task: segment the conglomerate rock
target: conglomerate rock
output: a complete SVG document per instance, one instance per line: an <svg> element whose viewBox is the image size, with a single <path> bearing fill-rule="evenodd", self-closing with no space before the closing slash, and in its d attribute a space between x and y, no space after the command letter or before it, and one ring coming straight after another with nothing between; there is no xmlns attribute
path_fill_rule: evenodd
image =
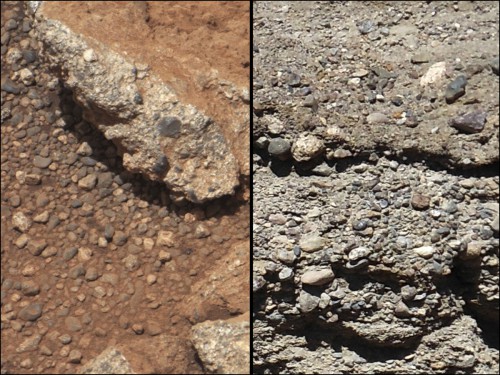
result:
<svg viewBox="0 0 500 375"><path fill-rule="evenodd" d="M224 132L216 121L182 98L144 61L132 60L125 51L115 51L114 46L103 43L60 20L61 16L53 11L49 6L42 2L35 14L37 35L44 45L44 56L65 82L73 91L76 101L82 106L84 119L96 126L105 136L116 144L123 155L123 164L129 171L142 173L150 179L164 181L176 196L183 196L193 202L199 203L233 193L239 182L240 173L248 173L248 155L244 151L249 146L229 145L227 134L237 135L248 129L247 90L239 89L228 81L218 80L219 88L223 88L225 97L243 98L235 103L222 105L235 107L230 128ZM239 161L235 156L234 148L238 150ZM203 95L204 86L198 94Z"/></svg>

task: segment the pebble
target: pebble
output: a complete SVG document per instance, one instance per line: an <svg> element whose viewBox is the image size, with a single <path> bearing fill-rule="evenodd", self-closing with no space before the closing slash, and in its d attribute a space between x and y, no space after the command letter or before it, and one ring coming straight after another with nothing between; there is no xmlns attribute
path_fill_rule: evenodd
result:
<svg viewBox="0 0 500 375"><path fill-rule="evenodd" d="M78 350L74 349L69 352L68 361L68 362L74 364L80 364L83 357L82 353Z"/></svg>
<svg viewBox="0 0 500 375"><path fill-rule="evenodd" d="M138 335L142 335L144 332L144 328L142 324L138 323L134 323L131 327L134 333Z"/></svg>
<svg viewBox="0 0 500 375"><path fill-rule="evenodd" d="M49 220L50 215L48 211L43 211L43 212L37 215L33 218L33 221L37 223L41 223L44 224L48 222Z"/></svg>
<svg viewBox="0 0 500 375"><path fill-rule="evenodd" d="M355 262L363 258L367 258L371 253L371 250L366 247L358 247L351 250L348 255L348 258L350 262Z"/></svg>
<svg viewBox="0 0 500 375"><path fill-rule="evenodd" d="M150 321L149 320L146 324L145 333L151 336L156 336L162 333L162 328L160 324L156 322Z"/></svg>
<svg viewBox="0 0 500 375"><path fill-rule="evenodd" d="M312 285L322 285L326 284L330 282L334 279L334 274L332 270L328 268L329 269L324 269L307 271L302 275L301 280L303 284Z"/></svg>
<svg viewBox="0 0 500 375"><path fill-rule="evenodd" d="M38 303L33 303L21 309L18 314L18 317L23 320L28 321L36 321L42 314L42 304Z"/></svg>
<svg viewBox="0 0 500 375"><path fill-rule="evenodd" d="M300 162L308 161L321 154L324 150L324 145L322 140L313 135L307 134L301 134L296 140L293 145L291 150L293 158L297 161Z"/></svg>
<svg viewBox="0 0 500 375"><path fill-rule="evenodd" d="M411 199L411 207L417 210L425 210L429 208L430 204L430 197L427 196L423 194L418 193L414 192Z"/></svg>
<svg viewBox="0 0 500 375"><path fill-rule="evenodd" d="M284 139L280 138L274 138L269 141L268 148L268 152L270 156L275 157L281 160L285 160L289 158L290 156L291 146L290 142Z"/></svg>
<svg viewBox="0 0 500 375"><path fill-rule="evenodd" d="M450 104L454 103L457 99L464 95L465 95L465 88L467 84L467 78L463 75L461 75L456 78L446 87L445 94L446 103Z"/></svg>
<svg viewBox="0 0 500 375"><path fill-rule="evenodd" d="M411 58L411 62L414 64L420 64L429 62L431 58L429 53L425 52L415 53Z"/></svg>
<svg viewBox="0 0 500 375"><path fill-rule="evenodd" d="M376 113L371 113L371 114L367 116L366 121L367 119L368 124L385 124L389 122L389 117L384 114L379 112L374 112Z"/></svg>
<svg viewBox="0 0 500 375"><path fill-rule="evenodd" d="M95 174L91 174L81 178L78 182L78 186L84 190L89 191L93 189L96 186L97 182L97 177Z"/></svg>
<svg viewBox="0 0 500 375"><path fill-rule="evenodd" d="M66 317L64 321L65 326L68 330L72 332L76 332L80 331L83 327L81 322L78 318L69 316L71 317Z"/></svg>
<svg viewBox="0 0 500 375"><path fill-rule="evenodd" d="M116 231L114 234L112 239L114 244L118 246L121 246L127 243L128 239L128 235L125 232L121 231ZM107 240L106 234L105 232L105 237Z"/></svg>
<svg viewBox="0 0 500 375"><path fill-rule="evenodd" d="M487 113L483 111L475 111L459 116L455 117L449 120L449 125L463 132L468 133L478 133L482 131L486 123Z"/></svg>
<svg viewBox="0 0 500 375"><path fill-rule="evenodd" d="M294 274L292 269L288 267L283 267L283 269L279 272L278 277L281 281L285 281L289 280L293 278Z"/></svg>
<svg viewBox="0 0 500 375"><path fill-rule="evenodd" d="M492 72L498 76L499 74L499 56L497 56L491 60L490 65Z"/></svg>
<svg viewBox="0 0 500 375"><path fill-rule="evenodd" d="M423 258L428 259L432 257L435 252L435 248L432 246L421 246L423 247L414 248L413 251L418 255Z"/></svg>
<svg viewBox="0 0 500 375"><path fill-rule="evenodd" d="M29 337L22 342L16 349L16 353L21 353L38 350L39 343L40 343L42 339L42 335L38 334L34 334L34 335Z"/></svg>
<svg viewBox="0 0 500 375"><path fill-rule="evenodd" d="M13 227L23 233L27 231L31 226L31 222L29 218L22 212L17 212L13 215L12 222Z"/></svg>
<svg viewBox="0 0 500 375"><path fill-rule="evenodd" d="M420 85L423 86L431 85L435 83L440 82L445 76L447 67L446 62L442 61L444 62L438 62L432 65L422 77L420 81Z"/></svg>
<svg viewBox="0 0 500 375"><path fill-rule="evenodd" d="M312 295L302 290L297 300L298 304L299 302L299 307L300 311L304 313L308 313L312 311L318 307L320 299L319 297Z"/></svg>
<svg viewBox="0 0 500 375"><path fill-rule="evenodd" d="M325 239L321 237L318 233L310 233L305 235L301 238L301 239L299 243L300 248L304 251L307 252L314 252L322 249L325 245Z"/></svg>

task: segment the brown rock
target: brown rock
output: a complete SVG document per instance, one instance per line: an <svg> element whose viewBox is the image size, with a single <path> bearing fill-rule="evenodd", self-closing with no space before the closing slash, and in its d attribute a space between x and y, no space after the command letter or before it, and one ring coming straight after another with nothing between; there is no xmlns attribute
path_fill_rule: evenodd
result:
<svg viewBox="0 0 500 375"><path fill-rule="evenodd" d="M430 202L430 197L427 196L419 193L413 193L411 200L411 205L414 209L419 210L424 210L429 208Z"/></svg>

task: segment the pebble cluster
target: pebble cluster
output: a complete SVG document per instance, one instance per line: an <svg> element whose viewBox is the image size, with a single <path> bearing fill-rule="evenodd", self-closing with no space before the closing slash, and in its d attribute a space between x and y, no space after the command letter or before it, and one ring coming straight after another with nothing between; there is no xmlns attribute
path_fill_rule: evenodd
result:
<svg viewBox="0 0 500 375"><path fill-rule="evenodd" d="M74 104L71 92L60 84L40 58L38 42L21 2L2 2L1 35L2 78L1 85L1 334L1 373L73 373L109 346L118 343L133 350L138 338L162 335L189 337L191 324L181 303L192 294L191 286L210 272L210 265L227 255L234 245L248 238L249 209L237 199L225 199L199 206L171 201L165 187L125 171L116 148L82 118L80 108ZM170 364L172 371L198 373L202 370L187 345L183 358L192 358L190 363Z"/></svg>
<svg viewBox="0 0 500 375"><path fill-rule="evenodd" d="M258 2L254 7L254 141L253 281L254 369L259 373L393 373L498 372L498 337L488 335L491 326L498 326L499 179L498 174L498 55L488 55L486 45L498 43L497 23L487 13L498 6L468 2L450 3L419 2L404 5L391 2Z"/></svg>

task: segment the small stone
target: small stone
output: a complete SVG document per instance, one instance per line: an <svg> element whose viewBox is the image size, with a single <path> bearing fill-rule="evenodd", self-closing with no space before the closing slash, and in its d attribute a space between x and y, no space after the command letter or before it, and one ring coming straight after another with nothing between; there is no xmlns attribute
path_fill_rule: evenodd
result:
<svg viewBox="0 0 500 375"><path fill-rule="evenodd" d="M351 75L351 77L358 78L362 78L368 75L369 73L369 71L365 69L361 69L356 71Z"/></svg>
<svg viewBox="0 0 500 375"><path fill-rule="evenodd" d="M34 256L39 256L44 250L48 245L46 241L43 239L33 239L29 242L28 247L28 251Z"/></svg>
<svg viewBox="0 0 500 375"><path fill-rule="evenodd" d="M153 285L157 280L157 276L153 274L148 274L146 278L146 281L148 285Z"/></svg>
<svg viewBox="0 0 500 375"><path fill-rule="evenodd" d="M47 211L43 211L43 212L34 217L33 220L34 222L39 223L45 224L46 223L49 221L49 212Z"/></svg>
<svg viewBox="0 0 500 375"><path fill-rule="evenodd" d="M81 262L85 262L91 259L91 258L93 254L93 250L87 247L80 247L78 250L78 258Z"/></svg>
<svg viewBox="0 0 500 375"><path fill-rule="evenodd" d="M411 200L411 207L417 210L424 210L429 208L430 204L430 197L427 196L419 193L413 193Z"/></svg>
<svg viewBox="0 0 500 375"><path fill-rule="evenodd" d="M23 233L27 231L31 226L31 222L29 218L22 212L17 212L13 215L12 222L13 227Z"/></svg>
<svg viewBox="0 0 500 375"><path fill-rule="evenodd" d="M453 127L466 133L477 133L481 132L484 128L486 121L487 113L482 111L474 111L476 112L471 112L464 115L453 118L449 121L449 125Z"/></svg>
<svg viewBox="0 0 500 375"><path fill-rule="evenodd" d="M389 117L384 114L379 112L374 112L376 113L371 113L371 114L367 116L366 121L367 119L368 124L385 124L389 122Z"/></svg>
<svg viewBox="0 0 500 375"><path fill-rule="evenodd" d="M142 324L138 323L134 323L131 328L132 328L133 332L138 335L142 335L144 332L144 328Z"/></svg>
<svg viewBox="0 0 500 375"><path fill-rule="evenodd" d="M445 98L447 103L450 104L454 103L456 100L465 94L465 89L467 82L467 78L463 75L461 75L456 78L446 87L445 94Z"/></svg>
<svg viewBox="0 0 500 375"><path fill-rule="evenodd" d="M97 181L97 177L95 174L91 174L84 177L78 181L78 186L84 190L89 191L93 189L96 185Z"/></svg>
<svg viewBox="0 0 500 375"><path fill-rule="evenodd" d="M99 278L99 274L96 268L91 266L91 267L88 268L85 274L85 280L90 281L94 281L98 279Z"/></svg>
<svg viewBox="0 0 500 375"><path fill-rule="evenodd" d="M370 249L366 247L358 247L351 250L348 255L348 258L350 262L354 262L364 258L367 258L371 253Z"/></svg>
<svg viewBox="0 0 500 375"><path fill-rule="evenodd" d="M303 284L312 285L322 285L326 284L330 282L334 279L334 274L332 270L328 268L329 269L314 270L306 272L302 275L301 280Z"/></svg>
<svg viewBox="0 0 500 375"><path fill-rule="evenodd" d="M34 303L25 307L19 311L18 316L21 319L27 321L36 321L42 314L42 305L39 303Z"/></svg>
<svg viewBox="0 0 500 375"><path fill-rule="evenodd" d="M16 349L16 353L20 353L37 350L39 344L42 339L42 335L38 334L29 337L20 344Z"/></svg>
<svg viewBox="0 0 500 375"><path fill-rule="evenodd" d="M293 158L297 161L300 162L308 161L321 154L324 150L324 146L323 141L317 138L316 136L308 134L301 134L298 138L294 143L291 150Z"/></svg>
<svg viewBox="0 0 500 375"><path fill-rule="evenodd" d="M16 239L15 244L19 249L21 249L25 247L29 240L29 238L26 234L22 234Z"/></svg>
<svg viewBox="0 0 500 375"><path fill-rule="evenodd" d="M83 52L83 58L86 62L90 62L97 61L97 57L93 49L88 49Z"/></svg>
<svg viewBox="0 0 500 375"><path fill-rule="evenodd" d="M78 248L76 247L72 247L68 249L66 249L63 253L63 259L67 261L71 260L78 252Z"/></svg>
<svg viewBox="0 0 500 375"><path fill-rule="evenodd" d="M132 254L129 254L129 255L124 258L123 258L122 262L124 263L125 267L128 271L134 271L138 269L140 265L140 264L139 260L137 256Z"/></svg>
<svg viewBox="0 0 500 375"><path fill-rule="evenodd" d="M26 280L21 283L21 289L22 293L26 296L35 296L39 294L40 292L40 287L34 281L30 280Z"/></svg>
<svg viewBox="0 0 500 375"><path fill-rule="evenodd" d="M152 321L148 321L146 325L145 331L146 333L147 334L151 336L156 336L162 333L162 328L160 324L156 322Z"/></svg>
<svg viewBox="0 0 500 375"><path fill-rule="evenodd" d="M159 260L163 263L169 262L172 258L172 257L170 253L164 250L160 250L158 256L158 260Z"/></svg>
<svg viewBox="0 0 500 375"><path fill-rule="evenodd" d="M412 250L418 255L423 258L428 259L432 257L435 251L435 248L432 246L423 246Z"/></svg>
<svg viewBox="0 0 500 375"><path fill-rule="evenodd" d="M321 237L318 233L310 233L305 235L300 239L299 245L303 251L308 252L313 252L317 251L321 249L325 246L325 239Z"/></svg>
<svg viewBox="0 0 500 375"><path fill-rule="evenodd" d="M411 58L411 62L414 64L419 64L426 63L430 61L430 54L426 52L415 53Z"/></svg>
<svg viewBox="0 0 500 375"><path fill-rule="evenodd" d="M67 345L71 343L72 341L72 337L68 334L63 334L58 337L60 342L64 345Z"/></svg>
<svg viewBox="0 0 500 375"><path fill-rule="evenodd" d="M64 322L67 329L72 332L76 332L80 331L83 327L82 328L82 324L78 318L69 316L71 317L66 317Z"/></svg>
<svg viewBox="0 0 500 375"><path fill-rule="evenodd" d="M316 296L314 296L304 291L301 291L297 301L299 303L299 307L300 311L304 313L308 313L312 311L317 308L320 300L320 298Z"/></svg>
<svg viewBox="0 0 500 375"><path fill-rule="evenodd" d="M285 267L279 272L278 277L281 281L285 281L289 280L294 277L292 276L294 275L293 270L288 267Z"/></svg>
<svg viewBox="0 0 500 375"><path fill-rule="evenodd" d="M113 237L113 243L118 246L121 246L128 242L128 236L125 232L121 231L116 231Z"/></svg>
<svg viewBox="0 0 500 375"><path fill-rule="evenodd" d="M268 152L270 156L275 157L281 160L285 160L289 158L290 156L291 146L290 142L284 139L280 138L274 138L269 141L268 148Z"/></svg>
<svg viewBox="0 0 500 375"><path fill-rule="evenodd" d="M433 84L440 81L445 77L446 71L446 62L439 62L432 65L422 77L420 81L420 86L425 86Z"/></svg>
<svg viewBox="0 0 500 375"><path fill-rule="evenodd" d="M32 71L27 68L24 68L20 70L19 73L20 78L24 85L29 86L34 84L35 82L35 78Z"/></svg>
<svg viewBox="0 0 500 375"><path fill-rule="evenodd" d="M417 294L417 290L415 287L407 285L406 285L401 288L401 295L404 301L412 301L416 295Z"/></svg>
<svg viewBox="0 0 500 375"><path fill-rule="evenodd" d="M491 60L490 65L491 68L493 73L497 75L499 75L499 56L497 56Z"/></svg>
<svg viewBox="0 0 500 375"><path fill-rule="evenodd" d="M25 182L26 184L31 186L40 185L41 183L42 177L38 174L27 174L25 177Z"/></svg>
<svg viewBox="0 0 500 375"><path fill-rule="evenodd" d="M279 261L286 264L293 264L296 258L294 253L291 251L290 251L283 249L279 249L276 256Z"/></svg>
<svg viewBox="0 0 500 375"><path fill-rule="evenodd" d="M68 362L73 364L77 364L81 363L81 360L83 356L81 352L79 350L73 349L75 350L71 350L68 357Z"/></svg>
<svg viewBox="0 0 500 375"><path fill-rule="evenodd" d="M170 231L159 231L156 243L157 246L162 246L173 247L175 246L174 233Z"/></svg>
<svg viewBox="0 0 500 375"><path fill-rule="evenodd" d="M483 248L484 244L484 242L480 241L472 241L467 244L466 249L464 252L460 253L460 258L465 259L463 260L468 260L480 257L482 248Z"/></svg>
<svg viewBox="0 0 500 375"><path fill-rule="evenodd" d="M396 304L394 312L396 316L399 317L408 317L412 315L411 312L408 307L404 302L400 301Z"/></svg>

